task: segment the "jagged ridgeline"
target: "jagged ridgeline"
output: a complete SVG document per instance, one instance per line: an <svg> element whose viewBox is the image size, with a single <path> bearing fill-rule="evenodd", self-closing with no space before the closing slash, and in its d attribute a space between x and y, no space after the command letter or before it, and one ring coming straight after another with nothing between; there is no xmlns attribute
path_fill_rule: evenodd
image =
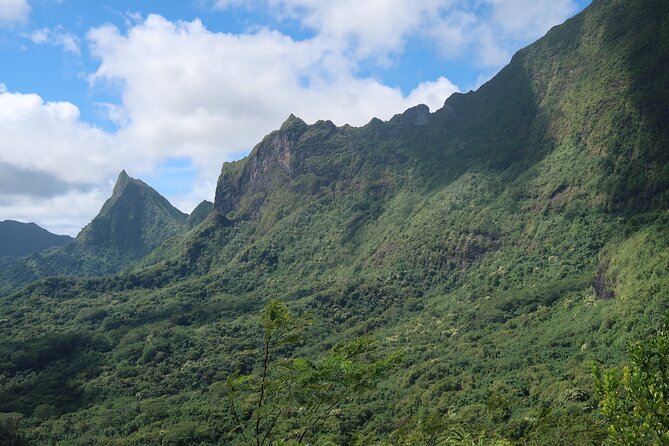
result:
<svg viewBox="0 0 669 446"><path fill-rule="evenodd" d="M590 370L593 361L613 366L624 359L626 343L656 324L669 305L669 95L669 3L657 0L596 0L584 11L517 54L498 75L475 92L454 95L435 113L420 105L386 122L374 119L364 127L337 126L325 120L308 125L294 115L263 139L244 160L223 165L212 210L190 231L169 239L124 274L100 279L45 279L3 298L0 308L0 336L8 340L1 348L0 411L24 414L25 436L44 442L67 441L139 444L244 444L225 399L225 378L253 370L259 330L258 311L270 297L285 301L295 313L310 312L314 321L298 354L317 359L335 343L367 333L377 339L381 352L403 351L402 365L387 373L375 392L355 396L315 428L311 443L366 444L396 438L402 430L419 429L434 417L519 444L600 444L602 431L593 414L596 404ZM130 246L143 239L130 232L118 240ZM187 217L164 213L184 227ZM96 238L98 233L89 227L80 234Z"/></svg>

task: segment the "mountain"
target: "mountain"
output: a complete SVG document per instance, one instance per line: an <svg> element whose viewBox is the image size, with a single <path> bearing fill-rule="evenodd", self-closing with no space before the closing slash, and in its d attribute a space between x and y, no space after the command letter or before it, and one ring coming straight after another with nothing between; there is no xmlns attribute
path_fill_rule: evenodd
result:
<svg viewBox="0 0 669 446"><path fill-rule="evenodd" d="M117 251L124 257L135 259L141 257L154 249L166 239L183 231L188 215L183 213L170 204L164 197L143 182L132 178L122 170L114 187L112 195L105 203L100 212L80 233L77 237L78 243L93 249L109 249Z"/></svg>
<svg viewBox="0 0 669 446"><path fill-rule="evenodd" d="M130 266L156 248L167 239L185 231L188 216L177 209L156 191L140 180L129 177L123 170L119 175L111 196L104 204L99 213L77 236L72 242L65 246L29 256L0 267L0 275L4 275L4 283L6 288L22 285L38 278L57 275L78 276L95 276L112 274Z"/></svg>
<svg viewBox="0 0 669 446"><path fill-rule="evenodd" d="M11 220L0 221L0 256L20 257L50 248L64 245L72 241L72 238L66 235L59 235L53 234L33 223L23 223Z"/></svg>
<svg viewBox="0 0 669 446"><path fill-rule="evenodd" d="M149 444L157 438L167 444L242 444L239 415L230 409L228 378L258 370L257 348L264 338L259 310L272 298L285 302L295 314L309 314L311 323L300 345L280 348L279 354L307 357L297 365L307 370L337 344L365 334L376 340L376 354L402 352L399 366L385 372L375 392L355 392L315 425L311 444L392 444L408 431L420 438L437 428L484 443L504 438L512 444L603 444L606 431L598 414L591 373L593 362L612 367L624 361L626 345L659 326L661 315L669 309L669 151L669 4L659 0L595 0L586 10L518 53L500 73L475 92L452 95L435 114L420 104L386 122L375 119L360 129L321 121L309 125L293 115L260 142L246 158L222 167L212 211L199 225L166 241L133 267L113 277L91 279L47 278L1 299L0 334L6 339L0 357L6 378L0 384L0 411L25 414L25 436L44 442L66 441ZM288 409L276 435L287 437L301 426L302 405Z"/></svg>
<svg viewBox="0 0 669 446"><path fill-rule="evenodd" d="M214 205L211 201L204 200L197 205L188 217L187 224L188 228L192 228L203 222L212 210Z"/></svg>

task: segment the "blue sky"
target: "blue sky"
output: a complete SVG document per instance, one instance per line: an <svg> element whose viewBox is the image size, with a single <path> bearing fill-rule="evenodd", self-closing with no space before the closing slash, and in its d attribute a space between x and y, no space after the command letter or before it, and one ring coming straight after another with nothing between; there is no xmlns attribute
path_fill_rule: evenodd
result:
<svg viewBox="0 0 669 446"><path fill-rule="evenodd" d="M363 125L375 116L386 119L419 102L426 103L434 112L452 92L474 89L504 66L515 51L542 36L548 29L582 10L590 1L580 0L367 0L190 0L180 1L0 0L0 130L5 135L0 146L0 219L32 220L55 232L74 234L98 212L121 168L149 183L187 213L202 199L211 199L222 162L242 158L266 133L278 127L291 112L308 121L331 119L337 124Z"/></svg>

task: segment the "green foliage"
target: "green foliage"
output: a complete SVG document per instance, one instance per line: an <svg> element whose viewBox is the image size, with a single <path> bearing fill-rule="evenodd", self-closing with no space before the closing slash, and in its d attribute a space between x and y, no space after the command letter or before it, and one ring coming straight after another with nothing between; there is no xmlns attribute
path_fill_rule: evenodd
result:
<svg viewBox="0 0 669 446"><path fill-rule="evenodd" d="M206 200L200 202L188 217L186 224L188 228L192 228L198 225L204 221L212 211L214 204Z"/></svg>
<svg viewBox="0 0 669 446"><path fill-rule="evenodd" d="M22 437L18 428L18 422L22 415L14 413L0 413L0 444L7 446L23 446L28 444Z"/></svg>
<svg viewBox="0 0 669 446"><path fill-rule="evenodd" d="M652 444L669 445L669 313L664 326L657 334L631 344L628 350L630 363L621 369L602 370L595 365L593 371L597 390L602 399L600 403L602 412L610 424L609 431L610 439L614 444L629 445L648 445Z"/></svg>
<svg viewBox="0 0 669 446"><path fill-rule="evenodd" d="M281 350L299 343L307 326L307 319L293 317L287 307L274 299L263 310L261 320L263 335L262 344L258 350L257 370L245 375L231 375L226 382L228 392L227 399L237 424L235 430L244 443L258 445L273 444L278 441L287 444L310 444L309 440L320 430L340 405L365 391L373 389L383 373L391 368L397 361L397 355L390 355L380 359L370 360L369 355L375 349L372 338L361 337L349 342L336 345L329 354L317 362L301 357L288 357L274 358Z"/></svg>

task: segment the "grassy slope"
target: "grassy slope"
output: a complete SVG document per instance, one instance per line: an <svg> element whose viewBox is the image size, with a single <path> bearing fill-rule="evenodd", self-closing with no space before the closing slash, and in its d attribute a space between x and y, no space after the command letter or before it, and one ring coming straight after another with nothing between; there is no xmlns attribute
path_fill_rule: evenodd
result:
<svg viewBox="0 0 669 446"><path fill-rule="evenodd" d="M223 437L230 421L219 399L222 379L251 363L245 351L255 346L256 311L269 296L289 300L295 310L313 312L318 318L303 352L316 355L335 341L370 332L381 339L384 350L405 349L405 363L383 382L380 391L348 406L323 432L339 442L349 442L352 430L382 438L405 420L434 412L453 412L470 426L526 442L541 405L572 417L592 410L590 368L592 360L614 365L623 358L625 342L651 326L668 306L667 161L667 5L662 1L597 1L583 13L519 53L499 75L475 93L453 96L440 111L427 117L419 107L385 124L377 120L362 128L335 128L325 121L310 127L293 118L258 145L246 160L224 166L214 213L200 226L155 252L142 269L105 280L47 279L5 299L0 315L0 333L12 340L0 352L0 359L9 370L0 386L0 411L17 411L30 416L40 404L54 405L61 418L34 416L25 423L36 438L114 438L114 444L149 444L158 437L173 445L184 432L207 443ZM615 299L600 299L592 288L594 280ZM40 355L44 344L60 346L56 356ZM63 401L63 381L74 390ZM65 378L60 360L72 365ZM18 351L32 352L27 360L16 357Z"/></svg>

